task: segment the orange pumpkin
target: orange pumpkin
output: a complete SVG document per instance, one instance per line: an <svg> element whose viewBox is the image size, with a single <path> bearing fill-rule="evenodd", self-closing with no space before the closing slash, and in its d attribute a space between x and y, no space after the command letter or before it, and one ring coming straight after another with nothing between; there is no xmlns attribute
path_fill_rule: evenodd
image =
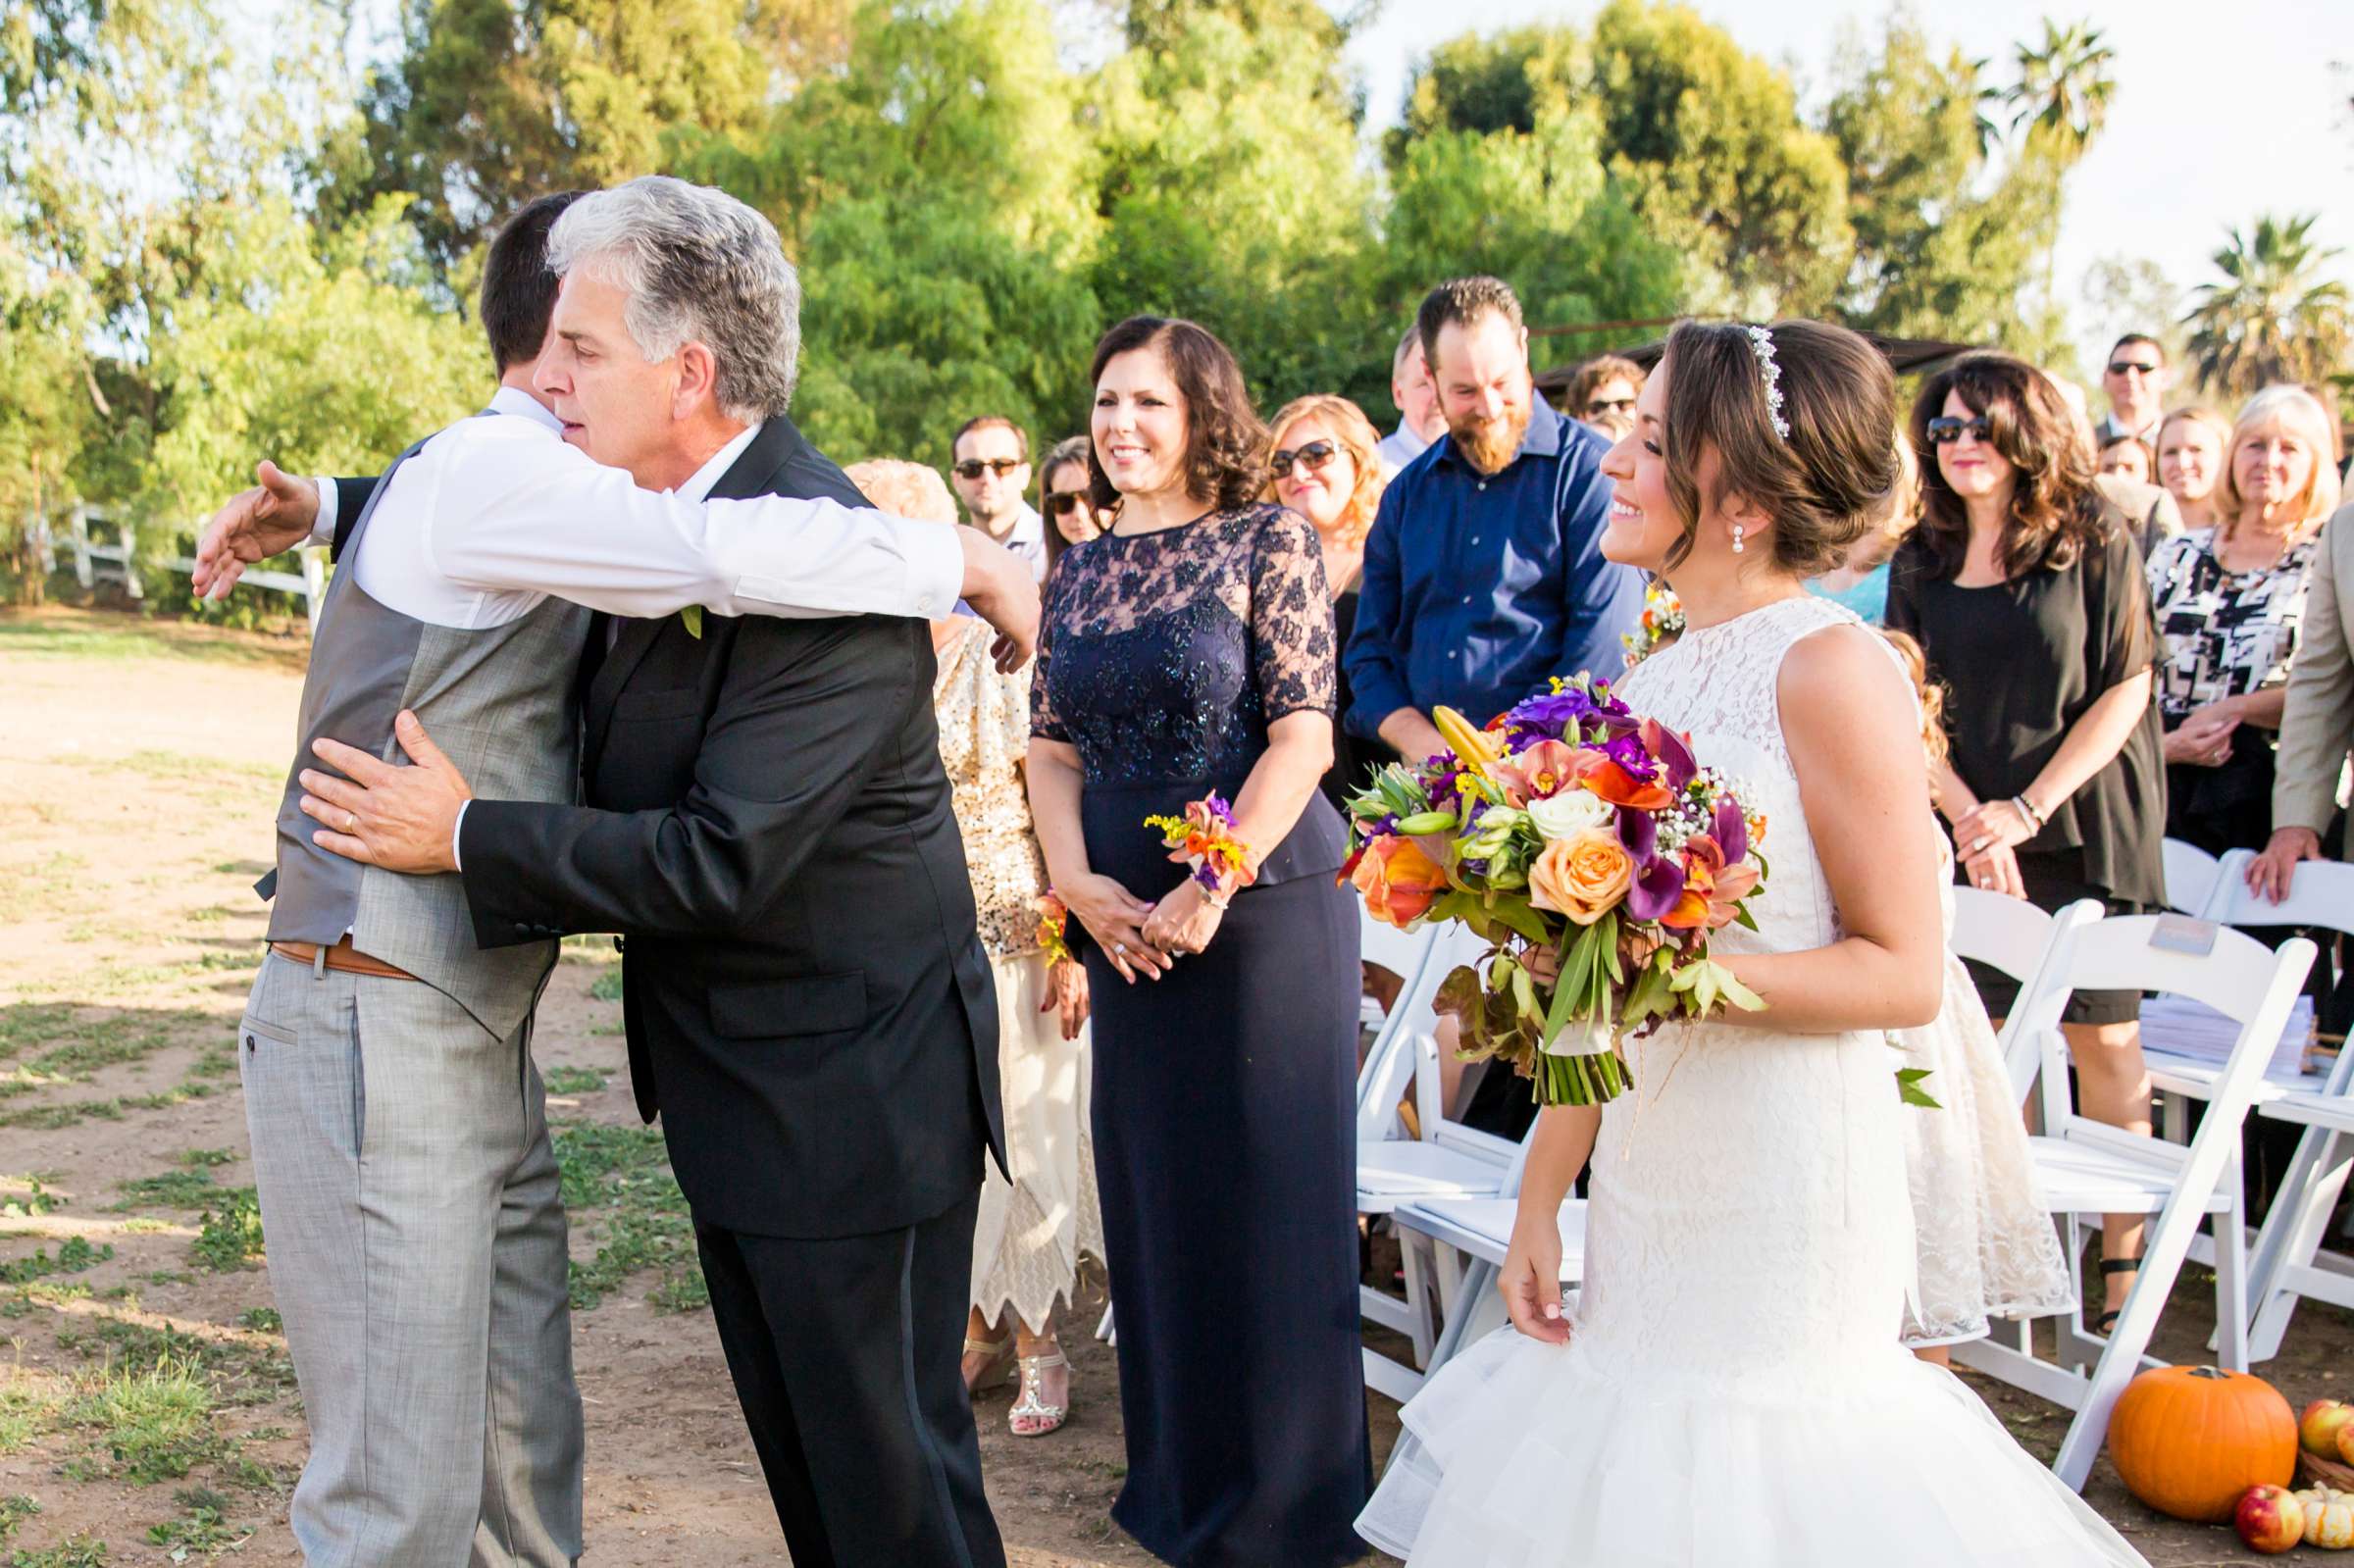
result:
<svg viewBox="0 0 2354 1568"><path fill-rule="evenodd" d="M2126 1487L2143 1502L2174 1517L2205 1523L2227 1523L2241 1494L2254 1485L2287 1486L2294 1476L2298 1443L2297 1421L2285 1398L2263 1378L2207 1367L2171 1367L2145 1371L2134 1378L2114 1407L2107 1435L2109 1451Z"/></svg>

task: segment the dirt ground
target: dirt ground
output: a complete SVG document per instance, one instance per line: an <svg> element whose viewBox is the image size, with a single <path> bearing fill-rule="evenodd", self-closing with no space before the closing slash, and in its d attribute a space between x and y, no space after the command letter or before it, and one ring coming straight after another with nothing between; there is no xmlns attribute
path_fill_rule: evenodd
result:
<svg viewBox="0 0 2354 1568"><path fill-rule="evenodd" d="M295 1562L285 1502L304 1451L302 1419L253 1223L232 1028L259 953L265 909L248 890L271 857L270 817L291 740L302 642L59 609L0 617L0 1562L23 1568L213 1561ZM707 1568L786 1560L691 1266L676 1188L632 1110L604 942L569 944L536 1036L574 1199L576 1362L588 1416L588 1560L620 1568ZM1060 1435L1026 1442L1005 1433L1006 1390L976 1407L990 1492L1015 1563L1033 1568L1151 1563L1106 1517L1124 1471L1113 1357L1082 1330L1066 1337L1075 1364L1075 1416ZM2262 1369L2293 1401L2354 1392L2354 1318L2307 1304L2280 1359ZM2163 1521L2126 1496L2104 1459L2086 1495L2156 1563L2185 1566L2246 1559L2230 1533ZM2048 1457L2067 1423L2055 1406L1980 1383L2022 1443ZM2175 1359L2197 1359L2210 1319L2187 1278L2157 1348ZM1395 1405L1371 1398L1376 1460L1396 1437Z"/></svg>

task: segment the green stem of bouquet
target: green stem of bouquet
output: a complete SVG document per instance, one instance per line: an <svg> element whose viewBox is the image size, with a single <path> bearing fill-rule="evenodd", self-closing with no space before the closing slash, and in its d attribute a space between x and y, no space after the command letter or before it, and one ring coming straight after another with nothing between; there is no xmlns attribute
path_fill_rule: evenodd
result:
<svg viewBox="0 0 2354 1568"><path fill-rule="evenodd" d="M1539 1051L1533 1087L1535 1100L1541 1105L1586 1106L1604 1104L1624 1092L1630 1084L1623 1064L1614 1052L1586 1055L1564 1055Z"/></svg>

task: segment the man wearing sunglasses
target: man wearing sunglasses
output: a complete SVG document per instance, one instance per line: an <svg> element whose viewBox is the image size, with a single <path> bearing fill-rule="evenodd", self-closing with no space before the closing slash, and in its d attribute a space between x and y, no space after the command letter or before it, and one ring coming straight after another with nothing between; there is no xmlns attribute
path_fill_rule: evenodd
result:
<svg viewBox="0 0 2354 1568"><path fill-rule="evenodd" d="M951 481L967 511L972 525L1027 563L1038 581L1043 581L1048 565L1043 517L1024 499L1032 477L1026 431L1012 419L986 414L965 422L952 439Z"/></svg>
<svg viewBox="0 0 2354 1568"><path fill-rule="evenodd" d="M2112 408L2095 429L2095 448L2127 434L2144 440L2154 453L2164 413L2164 398L2172 380L2163 346L2151 336L2129 331L2113 346L2101 378Z"/></svg>

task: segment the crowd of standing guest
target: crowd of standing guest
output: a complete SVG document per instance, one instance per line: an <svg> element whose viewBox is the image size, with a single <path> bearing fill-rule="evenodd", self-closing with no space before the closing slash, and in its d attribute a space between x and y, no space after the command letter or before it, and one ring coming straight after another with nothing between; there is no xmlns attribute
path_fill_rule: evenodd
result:
<svg viewBox="0 0 2354 1568"><path fill-rule="evenodd" d="M1492 715L1552 678L1617 670L1646 586L1598 552L1612 498L1602 460L1631 432L1645 367L1602 354L1569 378L1562 414L1536 392L1518 299L1499 278L1466 277L1434 287L1391 355L1391 431L1347 397L1310 391L1260 421L1232 351L1197 325L1148 316L1120 324L1098 346L1091 430L1050 447L1033 472L1026 431L987 414L955 431L951 475L971 523L1030 558L1048 585L1036 675L997 673L978 623L950 617L936 628L942 734L1002 998L1009 1179L991 1175L976 1250L967 1381L983 1385L1009 1351L1021 1370L1012 1430L1035 1437L1061 1425L1071 1394L1055 1329L1075 1298L1083 1253L1102 1258L1114 1283L1129 1467L1114 1517L1173 1563L1347 1561L1369 1478L1359 1379L1352 1082L1359 986L1356 912L1332 876L1346 852L1345 805L1372 766L1440 751L1434 708ZM2236 414L2163 406L2172 372L2157 340L2135 332L2112 347L2097 426L2074 385L2005 353L1966 353L1926 379L1896 443L1896 504L1809 587L1913 639L1942 726L1936 796L1954 838L1955 881L2055 908L2086 896L2121 914L2166 906L2161 839L2261 851L2249 880L2277 897L2299 861L2322 856L2354 729L2354 522L2340 515L2337 433L2328 408L2304 388L2269 388ZM2132 991L2075 995L2064 1020L2085 1114L2147 1135L2151 1102ZM1222 878L1189 873L1143 823L1213 799L1224 809L1239 870ZM1448 1051L1448 1114L1513 1137L1528 1127L1526 1098L1504 1074L1465 1083ZM2103 1229L2104 1322L2123 1306L2140 1252L2139 1221L2113 1215ZM951 515L941 490L879 464L860 482L896 510ZM1035 913L1048 890L1068 909L1068 960L1044 950ZM1973 969L1987 1012L2007 1013L2017 986Z"/></svg>

